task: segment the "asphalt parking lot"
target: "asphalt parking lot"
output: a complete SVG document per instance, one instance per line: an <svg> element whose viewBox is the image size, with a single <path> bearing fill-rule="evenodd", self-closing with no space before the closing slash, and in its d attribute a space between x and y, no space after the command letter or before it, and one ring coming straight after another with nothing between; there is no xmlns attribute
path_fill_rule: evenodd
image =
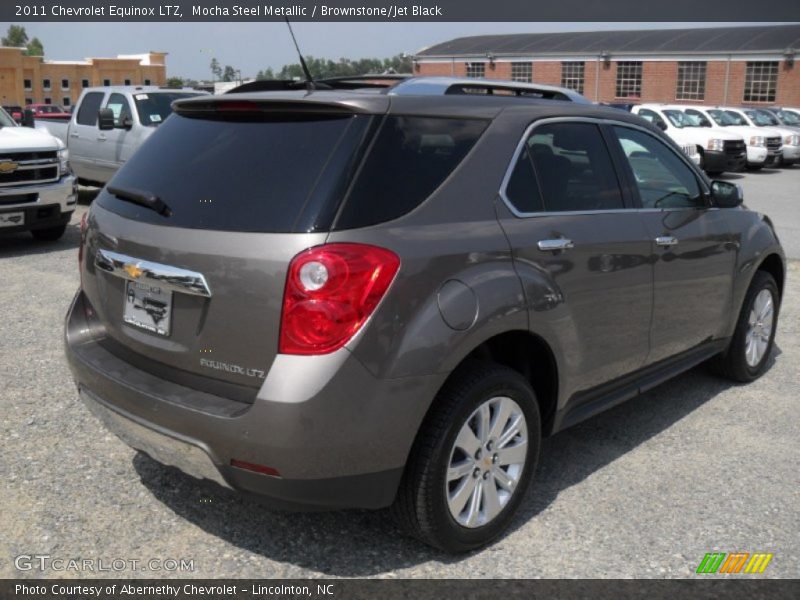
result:
<svg viewBox="0 0 800 600"><path fill-rule="evenodd" d="M384 513L363 511L299 514L271 512L254 502L206 485L135 453L103 429L78 401L61 349L62 319L79 282L76 264L79 220L92 194L83 189L82 204L63 241L49 245L37 244L26 233L0 239L0 331L0 484L3 490L0 514L0 574L1 578L54 576L209 577L691 577L706 552L769 552L775 555L762 577L800 577L800 417L798 411L800 372L800 261L791 262L773 362L766 376L749 386L733 385L697 368L623 405L546 440L536 482L509 534L481 552L453 558L400 536ZM790 255L800 260L800 167L790 170L728 176L744 186L747 205L772 215ZM16 570L14 558L21 555L128 561L122 571ZM190 571L168 571L169 559L194 561ZM152 558L161 561L161 570L142 570Z"/></svg>

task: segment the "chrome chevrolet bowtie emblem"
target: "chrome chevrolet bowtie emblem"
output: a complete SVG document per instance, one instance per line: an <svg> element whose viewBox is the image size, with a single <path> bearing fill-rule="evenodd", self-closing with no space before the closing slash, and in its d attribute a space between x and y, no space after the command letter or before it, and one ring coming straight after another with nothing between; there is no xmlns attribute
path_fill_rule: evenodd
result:
<svg viewBox="0 0 800 600"><path fill-rule="evenodd" d="M9 160L0 160L0 173L4 174L11 173L17 170L19 166L19 163Z"/></svg>

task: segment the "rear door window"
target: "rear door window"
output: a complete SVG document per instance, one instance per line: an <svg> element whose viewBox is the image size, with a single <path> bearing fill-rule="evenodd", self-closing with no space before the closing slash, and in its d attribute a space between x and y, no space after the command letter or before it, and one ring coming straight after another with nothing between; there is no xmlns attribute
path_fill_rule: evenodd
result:
<svg viewBox="0 0 800 600"><path fill-rule="evenodd" d="M528 139L527 148L532 158L545 209L549 212L608 210L625 208L616 173L607 148L598 126L592 123L564 122L547 124L535 128L533 135Z"/></svg>
<svg viewBox="0 0 800 600"><path fill-rule="evenodd" d="M79 110L76 119L77 123L81 125L92 126L97 126L98 112L101 107L104 93L100 92L91 92L86 94L81 102Z"/></svg>

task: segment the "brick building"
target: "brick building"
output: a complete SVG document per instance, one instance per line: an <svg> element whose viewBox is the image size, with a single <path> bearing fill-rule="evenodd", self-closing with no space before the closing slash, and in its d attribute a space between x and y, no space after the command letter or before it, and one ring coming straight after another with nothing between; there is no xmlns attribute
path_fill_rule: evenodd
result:
<svg viewBox="0 0 800 600"><path fill-rule="evenodd" d="M5 105L23 105L33 103L49 103L70 106L76 102L83 88L107 85L164 85L166 80L165 52L152 52L136 55L121 55L115 58L88 58L83 61L53 61L34 56L24 56L22 48L0 47L0 104Z"/></svg>
<svg viewBox="0 0 800 600"><path fill-rule="evenodd" d="M800 50L800 25L780 25L686 29L490 35L459 38L422 49L414 58L414 74L478 77L535 82L563 86L577 90L591 100L602 102L654 102L744 105L773 104L800 107L800 65L795 64L796 55Z"/></svg>

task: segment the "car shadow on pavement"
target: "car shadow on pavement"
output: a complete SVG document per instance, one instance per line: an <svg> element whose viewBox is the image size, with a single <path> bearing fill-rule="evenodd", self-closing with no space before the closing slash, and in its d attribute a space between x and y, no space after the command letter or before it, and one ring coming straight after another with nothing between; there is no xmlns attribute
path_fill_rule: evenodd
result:
<svg viewBox="0 0 800 600"><path fill-rule="evenodd" d="M156 498L177 514L210 534L244 550L267 558L331 576L354 577L376 575L430 561L452 564L464 557L447 555L406 537L396 529L386 511L351 511L292 513L270 510L252 498L242 496L214 484L201 483L171 467L166 467L139 452L132 462L144 484ZM535 482L508 532L516 531L553 503L561 492L575 485L671 426L735 384L710 374L707 368L700 366L640 396L545 440ZM780 351L776 346L771 358L771 367Z"/></svg>

